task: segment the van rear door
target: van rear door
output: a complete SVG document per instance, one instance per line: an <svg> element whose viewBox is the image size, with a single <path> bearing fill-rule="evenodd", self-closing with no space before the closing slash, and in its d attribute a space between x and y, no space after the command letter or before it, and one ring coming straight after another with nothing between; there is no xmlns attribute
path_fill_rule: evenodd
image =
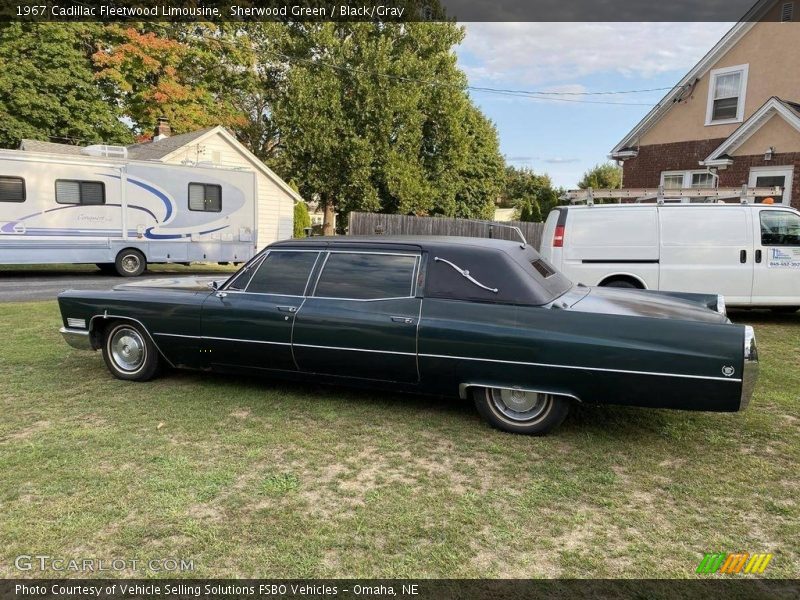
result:
<svg viewBox="0 0 800 600"><path fill-rule="evenodd" d="M702 205L686 206L659 206L661 250L659 290L723 294L728 304L749 305L751 299L754 260L753 241L749 210L744 206Z"/></svg>

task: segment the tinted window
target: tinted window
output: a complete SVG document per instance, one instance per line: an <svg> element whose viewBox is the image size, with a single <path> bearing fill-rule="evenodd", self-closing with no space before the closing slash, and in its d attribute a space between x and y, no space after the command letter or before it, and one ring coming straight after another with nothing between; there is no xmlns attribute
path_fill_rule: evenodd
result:
<svg viewBox="0 0 800 600"><path fill-rule="evenodd" d="M411 296L416 257L405 255L341 253L331 253L326 262L315 291L315 296L335 298L370 299L406 297Z"/></svg>
<svg viewBox="0 0 800 600"><path fill-rule="evenodd" d="M56 180L55 184L56 194L56 203L64 204L101 205L105 203L105 192L104 183L91 181L63 180Z"/></svg>
<svg viewBox="0 0 800 600"><path fill-rule="evenodd" d="M250 293L265 293L283 295L302 296L311 271L318 256L317 252L272 251L266 256L250 281L246 291Z"/></svg>
<svg viewBox="0 0 800 600"><path fill-rule="evenodd" d="M0 202L25 202L25 184L24 179L17 177L4 177L0 177Z"/></svg>
<svg viewBox="0 0 800 600"><path fill-rule="evenodd" d="M191 211L217 212L221 212L221 186L217 185L197 183L189 183L189 201L188 206Z"/></svg>
<svg viewBox="0 0 800 600"><path fill-rule="evenodd" d="M786 211L773 211L765 210L760 213L761 231L761 243L765 246L800 246L800 215Z"/></svg>
<svg viewBox="0 0 800 600"><path fill-rule="evenodd" d="M226 289L237 290L241 291L245 290L250 280L260 264L263 258L264 257L260 257L245 266L236 274L228 285Z"/></svg>

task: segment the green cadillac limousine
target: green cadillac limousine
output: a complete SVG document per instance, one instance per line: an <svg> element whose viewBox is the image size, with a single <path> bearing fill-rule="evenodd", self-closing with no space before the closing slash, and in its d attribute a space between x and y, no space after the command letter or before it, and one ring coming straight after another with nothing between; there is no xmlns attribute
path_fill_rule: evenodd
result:
<svg viewBox="0 0 800 600"><path fill-rule="evenodd" d="M758 360L753 328L731 324L719 296L587 287L567 280L525 243L495 239L435 237L378 237L320 238L284 241L269 246L225 281L191 278L127 283L108 291L64 291L58 298L63 319L62 334L73 347L101 351L110 373L121 379L145 381L156 376L161 366L306 379L375 387L397 391L471 397L481 415L493 426L515 433L543 434L562 422L572 403L616 404L689 410L736 411L747 407L757 375Z"/></svg>

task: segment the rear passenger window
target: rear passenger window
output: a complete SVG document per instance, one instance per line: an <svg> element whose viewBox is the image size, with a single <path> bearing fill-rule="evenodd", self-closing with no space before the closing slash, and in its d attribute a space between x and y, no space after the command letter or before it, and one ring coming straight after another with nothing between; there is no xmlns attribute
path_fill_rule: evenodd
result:
<svg viewBox="0 0 800 600"><path fill-rule="evenodd" d="M56 198L56 202L60 204L91 205L101 205L105 204L105 187L103 182L70 180L56 180L55 184Z"/></svg>
<svg viewBox="0 0 800 600"><path fill-rule="evenodd" d="M23 178L2 176L0 179L0 202L16 202L20 203L25 201L26 197L25 188L25 182Z"/></svg>
<svg viewBox="0 0 800 600"><path fill-rule="evenodd" d="M800 215L787 211L780 211L762 210L760 214L761 232L761 244L764 246L800 246Z"/></svg>
<svg viewBox="0 0 800 600"><path fill-rule="evenodd" d="M259 293L280 295L303 296L309 276L318 256L318 252L276 251L271 251L265 258L249 282L246 289L247 293Z"/></svg>
<svg viewBox="0 0 800 600"><path fill-rule="evenodd" d="M334 252L329 255L318 282L314 295L320 297L369 300L374 299L408 297L413 295L413 281L417 257L412 255L343 253Z"/></svg>

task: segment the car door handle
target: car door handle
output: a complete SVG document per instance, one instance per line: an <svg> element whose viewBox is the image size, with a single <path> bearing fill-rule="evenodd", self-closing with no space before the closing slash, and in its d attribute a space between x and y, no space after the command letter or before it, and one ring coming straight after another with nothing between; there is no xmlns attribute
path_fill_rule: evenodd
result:
<svg viewBox="0 0 800 600"><path fill-rule="evenodd" d="M394 322L406 324L414 324L414 319L409 317L397 316L392 316L391 319Z"/></svg>
<svg viewBox="0 0 800 600"><path fill-rule="evenodd" d="M762 259L762 251L759 249L755 251L755 262L757 263L761 263Z"/></svg>
<svg viewBox="0 0 800 600"><path fill-rule="evenodd" d="M740 251L740 263L744 264L747 260L747 251L743 249L743 250Z"/></svg>
<svg viewBox="0 0 800 600"><path fill-rule="evenodd" d="M277 306L277 309L282 312L295 313L297 312L297 307L293 306Z"/></svg>

